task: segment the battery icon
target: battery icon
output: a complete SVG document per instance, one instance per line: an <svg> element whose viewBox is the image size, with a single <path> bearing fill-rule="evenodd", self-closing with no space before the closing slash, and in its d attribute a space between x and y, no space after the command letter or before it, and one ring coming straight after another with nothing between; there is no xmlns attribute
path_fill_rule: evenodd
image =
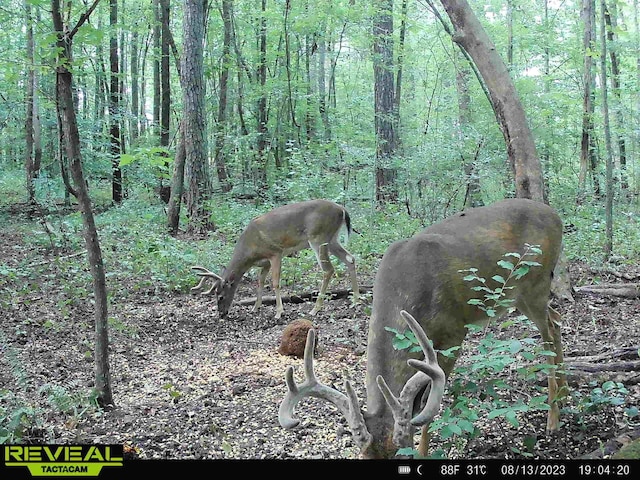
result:
<svg viewBox="0 0 640 480"><path fill-rule="evenodd" d="M411 472L411 467L408 465L399 465L398 468L398 473L403 475L410 474Z"/></svg>

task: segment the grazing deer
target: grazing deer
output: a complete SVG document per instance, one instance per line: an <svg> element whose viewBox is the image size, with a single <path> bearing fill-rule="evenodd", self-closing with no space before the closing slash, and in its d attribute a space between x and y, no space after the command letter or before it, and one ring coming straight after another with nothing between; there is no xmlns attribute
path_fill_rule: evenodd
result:
<svg viewBox="0 0 640 480"><path fill-rule="evenodd" d="M313 355L310 349L305 356L305 382L297 386L293 379L293 368L289 367L286 377L288 392L280 406L279 421L284 428L293 428L298 422L292 414L299 399L310 396L333 402L347 419L363 458L392 458L399 448L413 447L415 427L423 427L418 453L426 457L429 443L428 427L440 407L446 381L457 359L435 354L429 344L431 338L434 350L446 350L462 344L467 331L465 325L486 323L488 318L485 312L469 302L471 298L482 299L485 292L472 290L460 270L477 268L477 274L487 278L486 286L491 289L501 285L492 278L499 268L496 264L506 253L518 252L522 255L528 243L538 245L542 252L536 259L540 264L514 283L515 288L503 290L506 297L513 299L515 306L535 323L549 354L549 362L559 366L563 361L557 313L548 306L552 274L561 248L562 222L553 210L542 203L521 199L509 199L484 207L470 209L433 225L412 237L393 243L384 254L374 282L372 315L369 323L366 382L366 412L361 411L353 387L346 382L347 395L318 382L313 372ZM387 328L403 331L405 321L414 332L425 354L426 362L420 362L405 350L395 350ZM559 389L566 386L566 379L558 371L552 371L548 378L550 408L547 421L547 431L559 429ZM496 319L507 312L505 308L496 312Z"/></svg>
<svg viewBox="0 0 640 480"><path fill-rule="evenodd" d="M283 312L280 284L281 263L283 257L307 248L313 249L323 273L321 288L314 307L310 314L315 315L322 306L325 294L334 270L328 254L336 256L347 268L350 276L354 301L357 301L359 294L354 257L339 243L339 234L344 228L349 236L352 231L349 214L341 205L325 200L312 200L283 206L255 218L250 222L237 241L231 261L220 276L200 266L191 267L201 278L199 284L191 290L197 291L203 288L207 279L213 278L213 285L202 294L217 294L218 313L222 319L227 315L241 278L253 265L261 268L258 280L257 297L254 306L254 310L260 309L262 302L262 291L266 277L271 270L272 284L276 298L276 318L280 318Z"/></svg>

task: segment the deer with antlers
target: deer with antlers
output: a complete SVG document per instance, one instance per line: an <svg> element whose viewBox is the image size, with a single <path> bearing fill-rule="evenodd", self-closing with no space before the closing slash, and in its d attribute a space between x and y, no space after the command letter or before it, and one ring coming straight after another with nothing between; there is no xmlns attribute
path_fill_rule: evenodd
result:
<svg viewBox="0 0 640 480"><path fill-rule="evenodd" d="M341 231L346 230L348 238L352 231L350 216L345 208L333 202L325 200L310 200L279 207L251 220L236 243L231 261L220 276L198 265L191 268L202 278L196 287L191 288L194 292L203 289L207 280L213 279L211 287L201 293L216 295L219 315L222 319L227 315L241 279L248 270L255 266L261 268L258 280L257 294L254 311L262 306L262 291L266 278L271 270L272 285L276 298L276 318L280 318L284 310L281 297L280 277L282 258L304 249L311 248L315 252L318 263L324 274L318 297L310 315L314 315L321 309L326 291L335 270L328 255L334 255L346 266L350 277L354 302L358 300L359 292L356 274L355 258L338 242Z"/></svg>
<svg viewBox="0 0 640 480"><path fill-rule="evenodd" d="M550 287L562 240L562 222L554 210L542 203L523 199L508 199L489 206L470 209L433 225L412 237L393 243L383 256L374 282L372 315L369 324L366 381L366 411L361 410L353 386L345 382L346 394L318 382L313 370L313 331L309 332L307 349L304 360L306 381L298 385L294 380L292 366L286 372L288 391L280 406L279 421L284 428L294 428L298 423L293 414L296 404L305 397L316 397L335 404L347 419L355 441L363 458L391 458L401 448L414 446L414 435L419 427L423 428L418 451L422 456L427 456L429 439L428 426L439 410L445 388L445 383L457 359L434 353L461 345L467 332L466 325L487 323L488 316L469 299L481 299L484 292L472 290L461 272L472 267L477 269L477 274L487 277L487 287L493 289L499 285L494 278L498 261L508 252L523 254L528 245L537 245L542 252L536 259L540 264L518 280L513 288L503 292L521 312L534 322L541 335L550 363L560 367L563 361L558 314L549 307ZM566 380L557 368L548 375L549 403L547 431L559 429L559 389L566 387ZM425 360L420 360L405 350L395 350L388 329L403 330L405 321L415 334L424 353ZM496 319L507 313L507 306L496 309Z"/></svg>

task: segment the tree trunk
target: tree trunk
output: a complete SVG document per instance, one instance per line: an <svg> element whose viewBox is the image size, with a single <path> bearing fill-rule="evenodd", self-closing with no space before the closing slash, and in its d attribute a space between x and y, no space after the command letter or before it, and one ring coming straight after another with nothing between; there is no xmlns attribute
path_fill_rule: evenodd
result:
<svg viewBox="0 0 640 480"><path fill-rule="evenodd" d="M604 249L605 261L611 256L613 248L613 227L612 223L613 209L613 153L611 141L608 98L607 58L607 47L606 24L605 18L606 12L606 7L605 0L601 0L600 3L601 10L600 15L600 38L601 44L600 67L601 90L606 154L606 198L605 213L606 233Z"/></svg>
<svg viewBox="0 0 640 480"><path fill-rule="evenodd" d="M216 167L219 182L223 192L229 192L232 187L228 177L224 153L225 138L227 126L228 88L231 57L232 24L233 8L233 0L222 0L222 11L221 13L224 27L223 46L220 79L220 88L217 121L215 136L215 147L214 160Z"/></svg>
<svg viewBox="0 0 640 480"><path fill-rule="evenodd" d="M324 131L324 142L331 142L332 136L331 125L329 119L327 104L326 71L326 59L327 41L326 37L327 31L326 22L323 21L321 27L318 48L318 63L317 67L318 73L318 108Z"/></svg>
<svg viewBox="0 0 640 480"><path fill-rule="evenodd" d="M515 177L516 197L533 199L541 201L545 201L542 171L534 140L527 122L526 116L513 82L510 77L507 67L466 0L440 0L454 27L453 40L465 50L473 61L486 87L496 117L505 139L508 159Z"/></svg>
<svg viewBox="0 0 640 480"><path fill-rule="evenodd" d="M209 197L211 189L209 176L206 125L206 112L204 106L205 93L203 63L204 21L205 16L204 5L207 0L185 0L184 7L183 30L183 51L181 68L182 76L183 104L183 121L185 152L186 207L189 220L188 230L192 232L202 232L212 227L206 205L206 201Z"/></svg>
<svg viewBox="0 0 640 480"><path fill-rule="evenodd" d="M267 111L267 92L265 91L267 74L266 58L267 48L267 35L266 4L267 0L261 0L261 16L259 20L258 38L259 52L259 57L257 71L257 78L260 90L260 96L257 102L257 176L257 187L259 195L263 195L267 187L267 166L268 156L267 151L268 141L267 137L268 133L267 124L268 120Z"/></svg>
<svg viewBox="0 0 640 480"><path fill-rule="evenodd" d="M469 82L470 70L464 58L462 64L456 66L456 85L458 101L458 110L459 128L458 135L463 165L464 174L466 179L466 189L464 203L464 208L471 208L483 205L481 194L481 189L477 167L477 159L482 146L483 141L476 143L471 136L470 105ZM472 154L472 145L475 152ZM458 51L458 57L462 56ZM468 158L471 154L473 158Z"/></svg>
<svg viewBox="0 0 640 480"><path fill-rule="evenodd" d="M28 202L32 204L36 203L34 180L37 174L35 167L34 154L34 110L35 88L34 48L33 25L31 14L31 6L29 2L25 0L25 10L27 30L27 61L29 62L25 100L26 111L25 122L25 161L26 183L28 198Z"/></svg>
<svg viewBox="0 0 640 480"><path fill-rule="evenodd" d="M160 110L160 145L165 147L169 146L170 140L170 118L171 100L170 77L170 29L169 31L170 0L160 0L161 36L161 51L160 74L160 93L161 97Z"/></svg>
<svg viewBox="0 0 640 480"><path fill-rule="evenodd" d="M393 160L397 145L395 113L396 102L395 97L393 62L393 0L379 0L376 4L376 10L373 25L373 56L374 78L374 106L376 145L376 166L375 170L376 184L376 201L379 206L397 200L398 195L396 181L397 173Z"/></svg>
<svg viewBox="0 0 640 480"><path fill-rule="evenodd" d="M177 235L179 227L179 221L184 185L185 158L186 154L185 149L185 134L182 120L179 129L179 137L174 164L174 170L171 183L170 194L168 205L168 230L171 235Z"/></svg>
<svg viewBox="0 0 640 480"><path fill-rule="evenodd" d="M620 60L614 47L609 50L609 57L611 64L611 74L612 92L615 98L615 103L613 107L617 133L616 132L619 158L620 178L620 185L623 190L628 189L626 146L625 136L623 133L625 122L622 105L620 74ZM605 20L607 28L607 39L611 45L615 45L617 40L615 32L617 25L616 13L617 7L615 3L610 7L605 4Z"/></svg>
<svg viewBox="0 0 640 480"><path fill-rule="evenodd" d="M83 173L80 141L72 91L72 74L69 68L72 64L72 43L73 37L83 23L87 20L100 0L95 0L73 29L68 28L63 22L60 10L59 0L51 0L53 22L57 37L58 56L56 70L56 96L58 112L64 134L65 148L70 164L75 187L74 191L78 201L78 206L83 219L85 243L94 286L96 349L95 347L95 386L99 405L105 408L113 407L108 356L107 292L104 266L90 199Z"/></svg>
<svg viewBox="0 0 640 480"><path fill-rule="evenodd" d="M161 90L160 67L161 35L161 18L159 0L152 0L152 5L154 18L153 27L153 111L153 116L154 132L158 133L161 120Z"/></svg>
<svg viewBox="0 0 640 480"><path fill-rule="evenodd" d="M140 109L139 104L140 100L139 85L139 58L140 38L137 31L132 33L131 44L130 64L131 84L131 109L130 132L130 145L133 144L140 134Z"/></svg>
<svg viewBox="0 0 640 480"><path fill-rule="evenodd" d="M120 129L120 101L121 93L119 73L119 62L117 33L116 29L118 12L117 8L118 0L110 0L110 92L109 96L110 146L110 152L112 164L112 200L116 203L122 203L122 172L119 165L121 152Z"/></svg>
<svg viewBox="0 0 640 480"><path fill-rule="evenodd" d="M594 192L596 196L600 196L600 189L598 179L595 173L597 161L595 143L595 136L593 119L594 113L594 103L595 77L593 73L595 61L594 57L595 47L595 23L594 0L583 0L582 9L582 18L584 26L583 39L584 60L583 81L583 109L580 164L579 183L579 191L581 196L586 186L587 176L591 173L594 185Z"/></svg>

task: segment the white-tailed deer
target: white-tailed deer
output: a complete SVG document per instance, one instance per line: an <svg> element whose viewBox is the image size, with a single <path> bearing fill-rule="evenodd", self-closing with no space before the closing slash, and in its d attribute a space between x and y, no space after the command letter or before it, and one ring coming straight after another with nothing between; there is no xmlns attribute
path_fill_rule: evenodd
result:
<svg viewBox="0 0 640 480"><path fill-rule="evenodd" d="M299 386L294 383L292 366L286 373L288 392L280 407L279 420L282 427L291 428L298 424L292 414L299 399L310 396L333 402L347 418L355 441L365 458L392 458L399 448L414 447L414 436L417 427L423 427L418 453L426 456L429 442L428 426L440 408L445 382L453 368L456 358L434 355L428 339L433 342L433 349L443 351L462 344L467 332L465 325L486 323L490 318L478 306L468 303L473 297L482 300L485 292L472 290L460 271L475 267L479 276L486 277L488 289L496 289L500 284L491 278L501 272L497 263L507 253L524 253L527 244L538 245L542 252L534 259L541 264L513 283L514 288L503 292L517 308L536 324L547 351L554 352L555 356L548 355L549 362L557 366L564 362L558 325L559 315L548 306L553 271L561 248L563 224L555 211L542 203L521 199L508 199L489 206L467 210L433 225L412 237L393 243L383 256L374 282L372 315L369 323L366 383L366 412L360 409L353 387L346 383L346 395L317 382L313 371L313 354L308 350L305 360L306 381ZM394 349L391 335L386 328L403 331L406 321L418 338L427 360L419 363L414 354ZM557 402L560 387L565 387L565 378L555 369L548 377L550 407L546 430L557 430L559 426L559 408ZM506 313L506 307L496 312L496 319Z"/></svg>
<svg viewBox="0 0 640 480"><path fill-rule="evenodd" d="M310 314L315 315L322 306L324 297L334 270L328 254L336 256L348 268L353 292L353 300L357 301L359 294L354 257L340 244L339 237L342 230L346 230L348 236L352 231L350 217L346 209L335 203L325 200L311 200L282 206L255 218L250 222L237 241L231 261L220 276L200 266L191 267L202 278L193 291L201 290L208 279L213 278L213 285L202 294L217 294L218 313L222 319L227 315L241 278L253 265L261 268L258 280L257 297L253 310L260 309L262 302L262 291L265 280L270 270L272 277L272 285L276 298L276 318L280 318L284 310L281 298L280 279L282 257L307 248L313 249L323 273L322 284L314 307Z"/></svg>

